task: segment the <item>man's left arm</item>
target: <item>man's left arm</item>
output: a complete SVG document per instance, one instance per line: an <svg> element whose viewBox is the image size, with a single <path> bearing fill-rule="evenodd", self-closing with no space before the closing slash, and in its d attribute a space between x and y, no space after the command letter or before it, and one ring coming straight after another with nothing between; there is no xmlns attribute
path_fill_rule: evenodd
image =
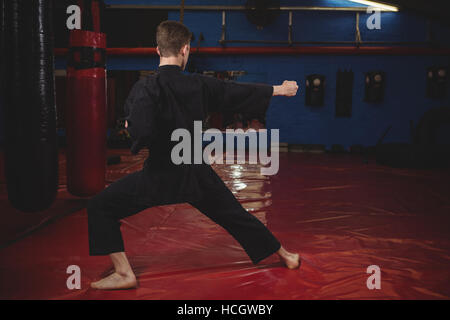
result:
<svg viewBox="0 0 450 320"><path fill-rule="evenodd" d="M209 111L213 111L233 113L241 113L251 117L258 118L264 117L270 103L272 96L286 96L291 97L296 95L298 88L296 81L285 81L280 85L273 86L268 84L246 83L241 83L221 80L214 78L204 77L206 87L208 92L207 96L209 97L208 106Z"/></svg>

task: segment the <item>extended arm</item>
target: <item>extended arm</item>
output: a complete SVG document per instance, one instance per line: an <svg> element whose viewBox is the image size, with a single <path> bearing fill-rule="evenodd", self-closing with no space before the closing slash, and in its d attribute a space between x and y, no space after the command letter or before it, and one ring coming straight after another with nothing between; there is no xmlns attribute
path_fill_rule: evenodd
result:
<svg viewBox="0 0 450 320"><path fill-rule="evenodd" d="M274 86L258 84L241 84L233 82L228 82L220 80L208 78L203 78L205 81L207 89L209 92L211 109L217 108L220 111L227 111L242 112L256 115L266 112L271 96L284 96L291 97L296 95L298 88L297 82L285 80L281 85L274 85ZM128 128L128 122L125 120L125 127Z"/></svg>
<svg viewBox="0 0 450 320"><path fill-rule="evenodd" d="M280 85L271 86L273 85L250 83L239 83L231 81L225 81L214 78L201 76L201 78L207 91L208 101L208 111L214 111L236 113L240 113L245 114L251 117L259 118L263 118L269 106L270 102L272 96L295 96L298 89L296 81L285 81Z"/></svg>

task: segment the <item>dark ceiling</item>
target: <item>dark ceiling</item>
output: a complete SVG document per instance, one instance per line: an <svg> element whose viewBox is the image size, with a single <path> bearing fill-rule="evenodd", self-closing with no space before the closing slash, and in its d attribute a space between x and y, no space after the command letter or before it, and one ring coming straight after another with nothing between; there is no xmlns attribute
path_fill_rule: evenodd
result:
<svg viewBox="0 0 450 320"><path fill-rule="evenodd" d="M386 1L379 1L390 4L397 5L402 8L413 11L419 14L421 14L448 24L450 24L450 0L388 0Z"/></svg>

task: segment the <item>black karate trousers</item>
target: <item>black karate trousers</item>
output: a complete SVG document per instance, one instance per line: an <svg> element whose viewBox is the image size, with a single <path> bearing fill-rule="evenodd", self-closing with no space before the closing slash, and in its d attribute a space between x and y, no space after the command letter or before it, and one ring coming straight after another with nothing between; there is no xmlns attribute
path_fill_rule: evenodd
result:
<svg viewBox="0 0 450 320"><path fill-rule="evenodd" d="M136 195L139 191L139 184L137 183L145 172L141 170L126 176L113 183L97 195L90 199L87 210L88 214L89 244L90 255L106 255L111 253L125 251L120 228L120 219L136 214L150 207L161 205L156 199L153 203L144 205L136 200ZM255 217L246 211L218 176L213 189L204 187L202 200L191 202L185 200L227 231L240 243L254 264L256 264L279 250L281 246L279 242L269 230Z"/></svg>

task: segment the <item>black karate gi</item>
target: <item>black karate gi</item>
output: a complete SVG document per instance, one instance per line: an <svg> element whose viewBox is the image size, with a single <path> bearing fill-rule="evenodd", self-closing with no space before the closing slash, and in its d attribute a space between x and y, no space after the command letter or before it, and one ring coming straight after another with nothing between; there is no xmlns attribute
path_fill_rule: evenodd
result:
<svg viewBox="0 0 450 320"><path fill-rule="evenodd" d="M188 129L193 140L194 121L203 121L209 112L226 110L232 112L238 112L257 118L265 114L273 93L273 86L258 84L239 84L205 76L184 74L178 65L166 65L158 68L158 72L139 81L134 86L125 105L129 132L134 141L131 151L134 155L143 147L149 147L149 155L144 164L143 169L124 177L113 183L89 201L88 209L89 242L91 255L103 255L124 251L119 220L153 206L187 202L224 228L238 241L255 264L279 250L280 244L270 231L256 218L245 210L210 166L204 163L174 165L171 160L171 150L179 141L171 142L171 133L178 128Z"/></svg>

